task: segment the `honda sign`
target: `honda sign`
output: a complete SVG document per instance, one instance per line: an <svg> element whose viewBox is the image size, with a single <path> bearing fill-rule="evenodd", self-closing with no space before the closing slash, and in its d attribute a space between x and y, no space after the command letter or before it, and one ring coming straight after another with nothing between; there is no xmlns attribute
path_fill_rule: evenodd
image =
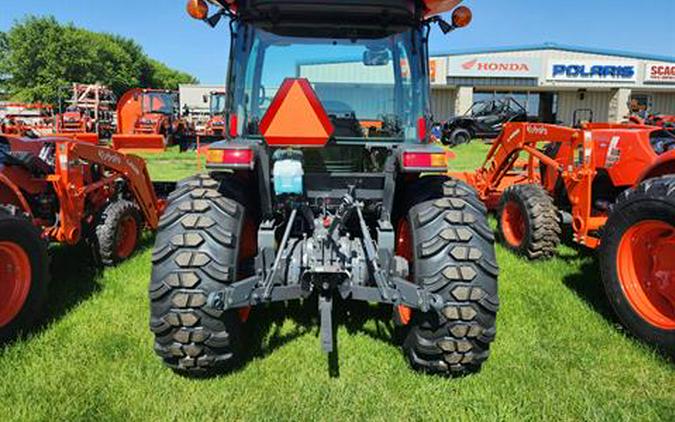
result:
<svg viewBox="0 0 675 422"><path fill-rule="evenodd" d="M541 65L540 60L532 58L504 57L499 58L477 57L452 57L449 59L448 72L448 76L453 77L484 77L493 78L497 77L516 78L536 78L540 75Z"/></svg>

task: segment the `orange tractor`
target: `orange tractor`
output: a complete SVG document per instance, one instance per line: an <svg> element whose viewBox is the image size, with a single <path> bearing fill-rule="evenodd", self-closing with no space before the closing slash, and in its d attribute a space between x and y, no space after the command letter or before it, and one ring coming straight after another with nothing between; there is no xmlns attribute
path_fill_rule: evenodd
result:
<svg viewBox="0 0 675 422"><path fill-rule="evenodd" d="M99 144L99 137L108 138L112 135L114 122L114 105L116 101L114 93L105 86L95 85L73 84L73 96L67 109L56 117L56 132L55 136L72 138L95 144Z"/></svg>
<svg viewBox="0 0 675 422"><path fill-rule="evenodd" d="M0 134L19 136L29 136L36 137L48 135L54 133L54 112L52 106L40 103L7 103L0 107Z"/></svg>
<svg viewBox="0 0 675 422"><path fill-rule="evenodd" d="M0 137L0 294L0 341L10 339L21 329L27 327L35 320L46 298L50 275L47 246L50 241L72 246L84 240L92 248L96 261L104 265L114 265L128 258L136 250L143 227L156 229L164 203L158 200L142 159L86 143L62 138L31 139L12 137Z"/></svg>
<svg viewBox="0 0 675 422"><path fill-rule="evenodd" d="M172 145L187 134L187 124L179 118L175 92L166 90L142 89L137 88L126 92L119 101L117 107L117 134L113 135L112 140L113 149L121 151L163 152L167 146Z"/></svg>
<svg viewBox="0 0 675 422"><path fill-rule="evenodd" d="M530 259L541 259L553 256L560 242L563 222L570 224L576 242L593 249L598 249L603 282L608 299L622 323L636 336L653 344L671 354L675 354L675 133L658 127L634 125L591 123L575 129L552 125L528 123L508 123L490 150L483 166L474 173L452 175L465 180L475 187L488 208L497 212L499 236L507 248Z"/></svg>

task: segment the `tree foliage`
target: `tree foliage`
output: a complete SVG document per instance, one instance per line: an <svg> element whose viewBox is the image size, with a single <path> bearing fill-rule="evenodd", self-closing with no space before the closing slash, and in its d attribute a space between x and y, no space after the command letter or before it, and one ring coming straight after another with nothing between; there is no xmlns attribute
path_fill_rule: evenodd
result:
<svg viewBox="0 0 675 422"><path fill-rule="evenodd" d="M110 87L119 96L131 87L147 87L167 89L177 89L179 83L196 83L196 79L189 74L175 70L147 56L139 45L130 39L115 35L94 32L76 27L72 24L62 25L52 17L37 17L31 16L17 23L6 33L0 33L0 80L5 75L4 86L0 86L0 90L4 88L13 98L23 101L38 101L56 103L60 97L67 97L72 82L87 83L101 83Z"/></svg>

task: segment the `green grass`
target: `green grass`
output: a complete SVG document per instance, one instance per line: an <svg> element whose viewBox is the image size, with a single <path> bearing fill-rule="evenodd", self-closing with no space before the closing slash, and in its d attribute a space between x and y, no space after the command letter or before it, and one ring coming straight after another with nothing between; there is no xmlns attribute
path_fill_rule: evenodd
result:
<svg viewBox="0 0 675 422"><path fill-rule="evenodd" d="M47 323L28 337L0 350L0 420L230 420L234 419L271 420L476 420L672 420L675 413L675 372L673 366L642 344L623 333L612 316L599 283L599 273L592 254L572 247L562 247L558 258L546 263L526 263L499 247L501 309L498 320L498 334L490 359L480 373L460 379L445 379L412 372L396 346L390 342L386 312L371 306L360 321L348 321L339 329L341 378L331 379L317 338L316 309L293 304L283 314L278 307L253 313L248 330L252 357L240 371L214 379L189 381L164 368L152 351L152 336L148 328L148 300L146 290L150 274L151 236L147 236L144 249L125 264L98 274L87 269L84 250L54 247L52 292ZM153 175L164 179L184 173L193 157L170 155L149 159ZM476 168L486 147L476 144L460 149L461 165Z"/></svg>

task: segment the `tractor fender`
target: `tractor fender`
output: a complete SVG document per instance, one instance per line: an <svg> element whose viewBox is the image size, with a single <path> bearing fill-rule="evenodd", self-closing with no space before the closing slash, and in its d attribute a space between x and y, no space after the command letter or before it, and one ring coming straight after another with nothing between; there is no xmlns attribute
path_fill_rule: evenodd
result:
<svg viewBox="0 0 675 422"><path fill-rule="evenodd" d="M649 166L645 169L636 182L635 185L636 186L648 179L670 174L675 174L675 150L671 150L661 155Z"/></svg>
<svg viewBox="0 0 675 422"><path fill-rule="evenodd" d="M17 186L4 174L0 173L0 204L10 204L18 207L32 218L32 211L25 197Z"/></svg>

